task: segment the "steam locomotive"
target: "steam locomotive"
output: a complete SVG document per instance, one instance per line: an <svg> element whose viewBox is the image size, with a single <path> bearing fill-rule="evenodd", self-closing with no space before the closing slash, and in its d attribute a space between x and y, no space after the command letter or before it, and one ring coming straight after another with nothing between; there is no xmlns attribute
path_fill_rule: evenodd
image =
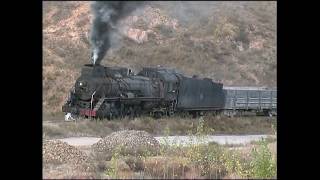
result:
<svg viewBox="0 0 320 180"><path fill-rule="evenodd" d="M62 111L66 113L66 120L72 118L80 116L98 118L122 118L126 116L135 117L144 114L148 114L155 117L168 116L172 116L177 113L182 114L190 114L193 116L197 116L207 112L222 113L231 116L241 113L250 112L272 115L276 115L276 89L271 89L255 87L246 88L242 87L224 87L223 84L215 82L208 78L189 77L172 69L157 67L152 68L148 67L143 68L138 74L134 74L130 69L121 67L105 67L101 65L94 65L88 64L83 67L80 76L76 81L74 86L71 90L66 102L62 107Z"/></svg>

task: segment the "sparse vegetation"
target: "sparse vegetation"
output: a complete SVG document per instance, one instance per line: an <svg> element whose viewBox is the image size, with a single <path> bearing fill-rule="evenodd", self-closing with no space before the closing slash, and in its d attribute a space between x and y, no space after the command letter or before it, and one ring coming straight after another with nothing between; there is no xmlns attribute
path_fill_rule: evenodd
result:
<svg viewBox="0 0 320 180"><path fill-rule="evenodd" d="M91 161L95 168L95 178L183 178L208 178L212 179L231 178L276 178L276 151L271 149L269 145L275 143L276 139L268 138L243 146L224 146L215 143L203 144L188 144L184 146L180 145L169 145L165 139L161 144L160 150L155 154L146 150L136 155L132 155L124 152L122 146L115 148L110 158L106 159L104 155L92 153ZM206 127L204 119L199 119L194 132L190 131L188 132L190 136L196 136L199 141L208 133L210 128ZM167 137L171 132L168 127L164 129L164 133Z"/></svg>
<svg viewBox="0 0 320 180"><path fill-rule="evenodd" d="M254 178L275 178L277 169L275 157L274 158L268 147L267 141L263 140L259 142L259 146L256 148L252 149L252 153L251 153L253 160L250 162L251 172L250 176Z"/></svg>
<svg viewBox="0 0 320 180"><path fill-rule="evenodd" d="M255 144L247 154L240 150L231 150L227 147L212 143L208 145L197 145L191 144L187 146L169 146L165 143L163 144L163 148L158 156L152 156L145 154L140 157L140 162L144 165L140 165L143 177L162 178L201 178L219 179L227 177L244 178L272 178L276 177L276 162L267 145L270 141L262 140ZM203 123L199 122L197 129L197 133L193 134L200 138L205 134ZM122 159L125 157L113 156ZM123 176L112 176L118 178ZM111 172L115 171L111 167Z"/></svg>
<svg viewBox="0 0 320 180"><path fill-rule="evenodd" d="M75 136L89 136L104 137L113 132L126 129L131 130L143 130L155 136L164 135L183 135L194 134L199 126L199 119L177 117L171 117L156 119L146 116L145 116L131 120L128 118L109 121L105 120L101 121L99 120L81 119L76 122L64 122L62 117L59 119L52 120L50 115L43 120L50 120L54 123L43 123L43 132L46 138L55 138ZM232 118L220 116L216 116L216 117L208 115L203 117L200 121L203 126L204 133L209 134L275 134L276 118L264 117L236 117Z"/></svg>

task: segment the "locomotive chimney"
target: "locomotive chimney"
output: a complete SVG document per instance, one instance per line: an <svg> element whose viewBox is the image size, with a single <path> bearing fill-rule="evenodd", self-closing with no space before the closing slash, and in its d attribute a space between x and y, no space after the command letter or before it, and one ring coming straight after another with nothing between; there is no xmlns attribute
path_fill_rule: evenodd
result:
<svg viewBox="0 0 320 180"><path fill-rule="evenodd" d="M90 59L92 64L95 65L97 61L98 57L96 52L94 49L91 53L91 58Z"/></svg>

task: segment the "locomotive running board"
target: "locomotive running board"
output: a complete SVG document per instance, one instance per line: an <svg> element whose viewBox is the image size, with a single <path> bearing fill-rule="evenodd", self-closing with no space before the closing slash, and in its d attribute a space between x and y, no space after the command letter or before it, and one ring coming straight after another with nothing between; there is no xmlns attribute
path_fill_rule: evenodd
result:
<svg viewBox="0 0 320 180"><path fill-rule="evenodd" d="M94 111L98 111L100 107L103 103L105 101L132 101L136 100L147 101L159 101L163 99L163 98L146 97L142 97L128 98L120 98L116 97L118 98L100 98L98 102L95 106L93 110Z"/></svg>
<svg viewBox="0 0 320 180"><path fill-rule="evenodd" d="M118 97L114 98L105 98L103 99L110 102L111 101L133 101L137 100L144 101L160 101L164 99L165 98L162 98L158 97L160 98L155 97L157 98L153 97L141 97L127 98L123 98Z"/></svg>
<svg viewBox="0 0 320 180"><path fill-rule="evenodd" d="M180 107L176 109L179 110L183 110L192 111L190 110L197 111L207 111L218 110L222 110L222 108L220 107L204 107L190 108Z"/></svg>

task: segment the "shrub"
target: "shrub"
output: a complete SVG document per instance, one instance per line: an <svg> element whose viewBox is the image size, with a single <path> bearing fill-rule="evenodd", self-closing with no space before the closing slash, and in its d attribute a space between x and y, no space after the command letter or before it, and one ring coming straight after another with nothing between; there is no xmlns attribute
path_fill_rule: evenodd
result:
<svg viewBox="0 0 320 180"><path fill-rule="evenodd" d="M226 150L222 155L222 157L224 165L225 166L228 173L229 174L235 174L240 177L243 177L248 178L249 176L250 168L248 159L245 159L247 158L241 156L241 154L237 151L230 150L232 151Z"/></svg>
<svg viewBox="0 0 320 180"><path fill-rule="evenodd" d="M241 177L248 178L272 178L276 177L276 162L271 153L268 147L268 142L264 139L256 143L258 144L253 148L251 152L247 157L242 155L241 155L239 151L231 150L224 151L222 155L223 162L229 174L235 174Z"/></svg>
<svg viewBox="0 0 320 180"><path fill-rule="evenodd" d="M154 157L149 157L145 159L144 164L144 170L145 172L153 177L162 178L175 178L182 177L184 176L186 172L190 170L189 163L190 165L189 159L181 157L171 157L158 156Z"/></svg>
<svg viewBox="0 0 320 180"><path fill-rule="evenodd" d="M188 148L187 151L187 156L195 165L201 176L204 176L210 178L221 178L225 175L226 171L225 167L222 160L222 154L223 150L219 145L213 144L209 144L211 145L194 145Z"/></svg>
<svg viewBox="0 0 320 180"><path fill-rule="evenodd" d="M253 148L251 154L253 158L253 159L250 164L251 169L251 173L250 176L256 178L272 178L276 177L276 162L270 151L268 147L267 141L263 139L259 142L259 146L257 148Z"/></svg>

